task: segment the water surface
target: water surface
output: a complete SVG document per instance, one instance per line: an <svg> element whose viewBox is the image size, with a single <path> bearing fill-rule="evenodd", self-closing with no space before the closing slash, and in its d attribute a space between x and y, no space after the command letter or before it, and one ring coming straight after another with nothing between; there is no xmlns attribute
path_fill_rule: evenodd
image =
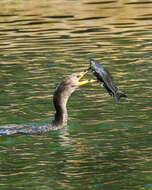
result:
<svg viewBox="0 0 152 190"><path fill-rule="evenodd" d="M112 74L117 84L128 96L128 100L123 99L119 104L112 98L97 84L86 85L73 94L68 104L69 116L68 126L58 131L40 135L16 135L0 137L0 189L5 190L29 189L34 190L62 190L66 189L75 190L128 190L147 190L152 189L152 146L151 137L152 133L151 106L151 99L152 45L152 1L140 0L112 1L104 0L86 0L82 1L64 0L53 1L45 0L14 1L0 0L0 112L0 124L22 123L32 123L39 124L49 122L53 119L54 110L52 102L52 96L56 86L63 78L70 74L87 68L89 64L88 56L92 56L106 67ZM90 72L87 78L93 78Z"/></svg>

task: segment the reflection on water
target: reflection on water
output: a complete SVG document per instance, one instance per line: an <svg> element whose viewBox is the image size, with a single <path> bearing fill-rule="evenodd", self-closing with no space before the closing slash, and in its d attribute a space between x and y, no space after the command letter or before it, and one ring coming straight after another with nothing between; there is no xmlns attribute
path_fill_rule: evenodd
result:
<svg viewBox="0 0 152 190"><path fill-rule="evenodd" d="M1 137L0 148L0 161L1 165L0 176L0 189L6 190L27 189L86 189L104 190L109 189L139 189L152 189L152 167L151 128L152 124L151 117L151 74L152 68L151 64L152 26L152 2L145 0L129 0L123 1L97 0L71 1L64 0L54 1L36 1L32 0L19 2L15 0L11 1L1 0L0 5L0 77L0 125L10 123L45 122L53 118L54 109L51 101L54 88L64 77L73 72L85 69L89 66L88 56L92 56L106 67L113 75L117 84L128 96L129 100L123 100L118 105L98 84L86 85L72 95L68 104L69 112L69 126L59 131L43 135L19 136L18 135ZM92 77L91 72L87 78Z"/></svg>

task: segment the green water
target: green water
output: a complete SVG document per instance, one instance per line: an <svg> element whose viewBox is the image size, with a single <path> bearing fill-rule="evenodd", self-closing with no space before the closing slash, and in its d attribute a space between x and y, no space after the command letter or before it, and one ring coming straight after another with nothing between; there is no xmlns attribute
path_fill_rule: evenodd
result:
<svg viewBox="0 0 152 190"><path fill-rule="evenodd" d="M152 190L152 122L151 118L152 112L151 103L152 77L152 2L135 0L117 1L88 0L80 1L54 0L34 1L0 0L0 125L17 123L19 124L52 122L54 111L52 100L52 96L56 86L63 78L72 73L86 69L89 64L88 56L92 56L106 67L112 74L117 84L128 96L128 100L123 99L119 104L107 94L105 89L101 88L98 84L89 84L74 92L68 103L69 120L68 125L61 130L41 135L13 135L0 137L0 190L16 190L20 189L27 190L88 190ZM90 72L86 78L93 78Z"/></svg>

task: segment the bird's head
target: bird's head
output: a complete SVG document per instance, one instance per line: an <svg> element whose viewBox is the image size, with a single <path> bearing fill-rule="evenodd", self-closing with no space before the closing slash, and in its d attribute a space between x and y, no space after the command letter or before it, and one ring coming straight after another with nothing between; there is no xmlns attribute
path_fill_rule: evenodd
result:
<svg viewBox="0 0 152 190"><path fill-rule="evenodd" d="M81 80L89 70L84 70L86 71L74 73L65 78L63 82L64 82L65 86L68 86L66 87L77 89L77 88L82 86L86 84L96 82L96 80L91 80L93 79L89 80L85 80L81 81Z"/></svg>
<svg viewBox="0 0 152 190"><path fill-rule="evenodd" d="M84 72L80 72L74 73L70 75L66 78L67 83L71 83L71 87L77 88L85 84L83 83L86 81L81 81L81 80L85 75L87 72L88 71L82 71Z"/></svg>
<svg viewBox="0 0 152 190"><path fill-rule="evenodd" d="M74 73L66 77L58 86L56 90L56 92L59 96L59 94L65 96L70 96L72 93L73 92L78 88L81 86L85 85L86 84L94 82L96 80L88 80L80 81L85 75L88 71L87 69L86 71Z"/></svg>
<svg viewBox="0 0 152 190"><path fill-rule="evenodd" d="M83 85L88 83L88 80L82 81L80 81L84 76L87 72L88 71L82 71L84 72L80 72L74 73L68 76L62 81L60 85L64 88L64 90L73 92L74 91L79 87Z"/></svg>

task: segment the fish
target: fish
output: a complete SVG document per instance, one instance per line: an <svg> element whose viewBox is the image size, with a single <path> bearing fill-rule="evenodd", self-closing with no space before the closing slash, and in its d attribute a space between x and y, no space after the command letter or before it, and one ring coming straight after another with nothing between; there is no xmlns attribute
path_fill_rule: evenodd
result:
<svg viewBox="0 0 152 190"><path fill-rule="evenodd" d="M98 62L91 58L90 61L90 65L89 69L91 69L94 76L96 76L97 80L98 80L100 85L102 86L103 85L106 89L109 95L114 97L115 98L117 102L119 102L121 97L127 98L127 95L125 94L121 91L119 89L116 85L110 72L106 69L100 64Z"/></svg>

